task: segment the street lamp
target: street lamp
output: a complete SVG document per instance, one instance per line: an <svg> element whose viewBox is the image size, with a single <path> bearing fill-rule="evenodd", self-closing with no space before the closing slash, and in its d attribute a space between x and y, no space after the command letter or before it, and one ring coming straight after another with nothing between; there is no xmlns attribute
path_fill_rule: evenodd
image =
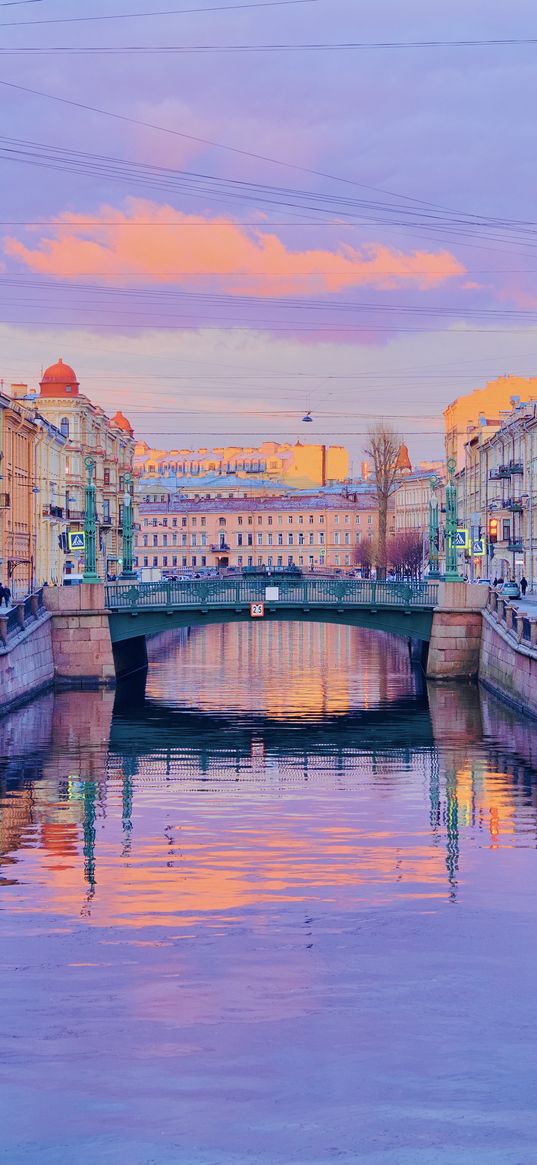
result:
<svg viewBox="0 0 537 1165"><path fill-rule="evenodd" d="M445 577L446 581L462 581L458 571L457 540L457 527L458 523L457 504L457 492L454 478L456 466L456 460L450 457L447 461L448 481L446 489L446 564Z"/></svg>
<svg viewBox="0 0 537 1165"><path fill-rule="evenodd" d="M429 577L434 578L439 578L439 508L438 499L436 495L436 489L441 483L441 479L436 475L431 478L431 495L429 503Z"/></svg>
<svg viewBox="0 0 537 1165"><path fill-rule="evenodd" d="M135 577L133 569L133 521L131 487L132 481L132 475L129 473L125 473L123 478L125 490L123 497L122 528L123 528L123 565L121 577L125 579L131 579Z"/></svg>
<svg viewBox="0 0 537 1165"><path fill-rule="evenodd" d="M87 477L85 489L84 525L85 543L85 566L83 578L84 583L97 583L102 581L96 573L96 511L94 475L95 471L95 460L88 455L84 460Z"/></svg>

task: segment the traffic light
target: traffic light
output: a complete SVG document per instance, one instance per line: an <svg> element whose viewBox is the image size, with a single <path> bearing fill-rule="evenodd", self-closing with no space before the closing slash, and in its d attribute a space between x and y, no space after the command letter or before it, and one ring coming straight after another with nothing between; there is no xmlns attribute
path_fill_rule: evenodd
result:
<svg viewBox="0 0 537 1165"><path fill-rule="evenodd" d="M489 521L488 531L489 543L493 545L493 544L497 543L498 537L498 519L494 518L490 518Z"/></svg>
<svg viewBox="0 0 537 1165"><path fill-rule="evenodd" d="M67 534L63 531L58 537L58 544L60 549L66 554L68 550L67 538Z"/></svg>

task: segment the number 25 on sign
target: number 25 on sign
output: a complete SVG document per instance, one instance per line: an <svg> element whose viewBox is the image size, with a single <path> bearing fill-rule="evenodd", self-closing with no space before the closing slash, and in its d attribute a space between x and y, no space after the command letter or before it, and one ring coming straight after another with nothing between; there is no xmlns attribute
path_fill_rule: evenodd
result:
<svg viewBox="0 0 537 1165"><path fill-rule="evenodd" d="M250 614L251 618L264 618L264 602L255 602L250 604Z"/></svg>

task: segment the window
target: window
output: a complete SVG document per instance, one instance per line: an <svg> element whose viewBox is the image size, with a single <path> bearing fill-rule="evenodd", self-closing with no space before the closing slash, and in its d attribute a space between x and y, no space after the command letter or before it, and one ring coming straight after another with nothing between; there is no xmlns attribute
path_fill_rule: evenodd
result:
<svg viewBox="0 0 537 1165"><path fill-rule="evenodd" d="M154 547L158 546L158 535L153 535L153 545Z"/></svg>
<svg viewBox="0 0 537 1165"><path fill-rule="evenodd" d="M177 518L173 518L172 521L172 525L173 527L177 527L178 521L177 523Z"/></svg>
<svg viewBox="0 0 537 1165"><path fill-rule="evenodd" d="M237 519L237 523L240 527L243 523L243 519L242 516L239 516Z"/></svg>
<svg viewBox="0 0 537 1165"><path fill-rule="evenodd" d="M269 532L267 536L267 544L270 546L274 545L273 544L273 534Z"/></svg>
<svg viewBox="0 0 537 1165"><path fill-rule="evenodd" d="M248 566L252 566L253 564L253 558L250 554L250 556L248 556L247 563Z"/></svg>
<svg viewBox="0 0 537 1165"><path fill-rule="evenodd" d="M70 428L69 425L69 421L67 417L62 417L60 423L60 430L63 436L67 438L69 437Z"/></svg>
<svg viewBox="0 0 537 1165"><path fill-rule="evenodd" d="M355 520L357 524L360 523L361 518L360 515L361 514L356 514L355 519Z"/></svg>
<svg viewBox="0 0 537 1165"><path fill-rule="evenodd" d="M277 559L277 566L279 567L283 566L283 558L280 554Z"/></svg>
<svg viewBox="0 0 537 1165"><path fill-rule="evenodd" d="M243 564L243 558L242 556L238 556L237 561L238 566L242 566Z"/></svg>
<svg viewBox="0 0 537 1165"><path fill-rule="evenodd" d="M339 524L339 514L335 514L334 521L336 525Z"/></svg>
<svg viewBox="0 0 537 1165"><path fill-rule="evenodd" d="M319 522L321 525L324 524L324 517L322 514L319 518Z"/></svg>
<svg viewBox="0 0 537 1165"><path fill-rule="evenodd" d="M372 517L370 514L368 517L368 525L371 525L372 523Z"/></svg>
<svg viewBox="0 0 537 1165"><path fill-rule="evenodd" d="M206 524L206 517L204 516L203 515L200 519L201 526L205 526Z"/></svg>
<svg viewBox="0 0 537 1165"><path fill-rule="evenodd" d="M178 534L174 533L172 535L172 543L175 547L177 544L177 535Z"/></svg>
<svg viewBox="0 0 537 1165"><path fill-rule="evenodd" d="M304 545L304 535L301 531L298 535L298 544L300 545Z"/></svg>
<svg viewBox="0 0 537 1165"><path fill-rule="evenodd" d="M335 556L335 565L338 566L340 565L340 556L341 555L337 554Z"/></svg>
<svg viewBox="0 0 537 1165"><path fill-rule="evenodd" d="M191 545L192 547L196 547L197 543L197 538L196 533L192 533L191 536Z"/></svg>
<svg viewBox="0 0 537 1165"><path fill-rule="evenodd" d="M287 559L287 563L288 565L292 565L293 563L293 556L291 555L289 555Z"/></svg>
<svg viewBox="0 0 537 1165"><path fill-rule="evenodd" d="M288 534L288 545L293 545L293 534L294 533L290 532Z"/></svg>
<svg viewBox="0 0 537 1165"><path fill-rule="evenodd" d="M191 559L191 564L194 568L197 564L197 558L194 554Z"/></svg>
<svg viewBox="0 0 537 1165"><path fill-rule="evenodd" d="M303 566L304 559L303 555L299 555L298 562L299 566Z"/></svg>
<svg viewBox="0 0 537 1165"><path fill-rule="evenodd" d="M262 533L258 532L257 535L257 545L262 547L263 543L263 537Z"/></svg>
<svg viewBox="0 0 537 1165"><path fill-rule="evenodd" d="M158 566L158 556L154 556L153 559L153 565L154 567Z"/></svg>
<svg viewBox="0 0 537 1165"><path fill-rule="evenodd" d="M145 547L147 547L148 543L148 536L146 535L144 535L142 539L143 545Z"/></svg>
<svg viewBox="0 0 537 1165"><path fill-rule="evenodd" d="M164 547L167 547L168 543L168 539L167 534L164 534L163 536L162 543Z"/></svg>
<svg viewBox="0 0 537 1165"><path fill-rule="evenodd" d="M163 567L167 567L168 565L168 558L167 556L163 556L162 563Z"/></svg>
<svg viewBox="0 0 537 1165"><path fill-rule="evenodd" d="M187 519L188 518L184 517L181 519L181 523L182 527L186 527L187 525Z"/></svg>
<svg viewBox="0 0 537 1165"><path fill-rule="evenodd" d="M201 534L200 545L203 547L207 545L207 535L205 532Z"/></svg>
<svg viewBox="0 0 537 1165"><path fill-rule="evenodd" d="M350 543L350 536L349 532L345 532L344 539L345 545L349 545Z"/></svg>
<svg viewBox="0 0 537 1165"><path fill-rule="evenodd" d="M172 559L172 566L176 567L178 562L177 556L173 556Z"/></svg>
<svg viewBox="0 0 537 1165"><path fill-rule="evenodd" d="M260 514L257 519L257 524L260 525L262 524L262 517Z"/></svg>
<svg viewBox="0 0 537 1165"><path fill-rule="evenodd" d="M201 564L202 566L206 566L207 564L207 559L205 555L204 554L201 558Z"/></svg>
<svg viewBox="0 0 537 1165"><path fill-rule="evenodd" d="M511 526L510 521L506 521L504 520L502 524L503 531L502 534L502 541L509 541L511 537Z"/></svg>
<svg viewBox="0 0 537 1165"><path fill-rule="evenodd" d="M271 554L269 557L268 555L267 563L268 567L272 567L273 565L273 558Z"/></svg>
<svg viewBox="0 0 537 1165"><path fill-rule="evenodd" d="M162 526L167 527L168 523L168 519L167 518L163 518L162 522Z"/></svg>
<svg viewBox="0 0 537 1165"><path fill-rule="evenodd" d="M257 565L262 565L262 561L263 562L262 556L258 556L257 561Z"/></svg>
<svg viewBox="0 0 537 1165"><path fill-rule="evenodd" d="M349 524L350 520L350 516L349 514L345 514L344 519L345 524Z"/></svg>
<svg viewBox="0 0 537 1165"><path fill-rule="evenodd" d="M303 516L301 513L298 517L298 524L303 524Z"/></svg>
<svg viewBox="0 0 537 1165"><path fill-rule="evenodd" d="M191 522L192 526L196 526L197 522L197 520L195 516L192 516L191 518Z"/></svg>
<svg viewBox="0 0 537 1165"><path fill-rule="evenodd" d="M282 533L278 533L277 538L277 543L279 546L283 545L283 535Z"/></svg>
<svg viewBox="0 0 537 1165"><path fill-rule="evenodd" d="M182 566L185 567L187 566L187 560L186 556L182 556Z"/></svg>
<svg viewBox="0 0 537 1165"><path fill-rule="evenodd" d="M146 518L144 518L144 523L143 521L144 526L148 526L148 519Z"/></svg>
<svg viewBox="0 0 537 1165"><path fill-rule="evenodd" d="M324 532L320 532L319 537L319 543L320 545L324 545Z"/></svg>
<svg viewBox="0 0 537 1165"><path fill-rule="evenodd" d="M237 546L240 547L243 545L243 535L240 531L237 535Z"/></svg>
<svg viewBox="0 0 537 1165"><path fill-rule="evenodd" d="M247 542L248 546L252 546L253 544L253 535L250 533L248 533L247 536Z"/></svg>
<svg viewBox="0 0 537 1165"><path fill-rule="evenodd" d="M283 519L281 514L279 515L278 516L278 525L282 525Z"/></svg>
<svg viewBox="0 0 537 1165"><path fill-rule="evenodd" d="M181 537L181 545L184 547L186 547L187 543L187 536L186 534L182 534Z"/></svg>
<svg viewBox="0 0 537 1165"><path fill-rule="evenodd" d="M334 535L334 541L335 545L339 545L340 543L340 532L336 531Z"/></svg>
<svg viewBox="0 0 537 1165"><path fill-rule="evenodd" d="M314 533L312 532L310 532L308 536L308 541L309 545L313 545L314 543Z"/></svg>
<svg viewBox="0 0 537 1165"><path fill-rule="evenodd" d="M108 469L104 469L103 474L103 483L106 487L110 485L110 470Z"/></svg>
<svg viewBox="0 0 537 1165"><path fill-rule="evenodd" d="M350 556L351 555L347 554L345 556L345 565L350 565Z"/></svg>
<svg viewBox="0 0 537 1165"><path fill-rule="evenodd" d="M225 527L226 525L226 518L224 517L219 517L218 521L220 527Z"/></svg>
<svg viewBox="0 0 537 1165"><path fill-rule="evenodd" d="M152 526L155 527L158 525L158 521L157 518L153 518L152 521Z"/></svg>
<svg viewBox="0 0 537 1165"><path fill-rule="evenodd" d="M252 525L253 524L253 520L252 516L248 516L248 525Z"/></svg>
<svg viewBox="0 0 537 1165"><path fill-rule="evenodd" d="M288 524L292 524L293 522L293 517L292 515L288 515Z"/></svg>
<svg viewBox="0 0 537 1165"><path fill-rule="evenodd" d="M273 523L273 519L272 516L268 516L267 521L267 523L270 527Z"/></svg>
<svg viewBox="0 0 537 1165"><path fill-rule="evenodd" d="M143 563L144 567L147 567L148 565L148 558L146 557L143 558Z"/></svg>
<svg viewBox="0 0 537 1165"><path fill-rule="evenodd" d="M314 522L314 517L311 513L308 517L308 522L309 524L313 524Z"/></svg>

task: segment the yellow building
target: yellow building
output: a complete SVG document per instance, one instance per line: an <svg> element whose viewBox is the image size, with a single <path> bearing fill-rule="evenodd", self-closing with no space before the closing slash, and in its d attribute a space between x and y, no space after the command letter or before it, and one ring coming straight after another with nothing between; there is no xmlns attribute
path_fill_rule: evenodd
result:
<svg viewBox="0 0 537 1165"><path fill-rule="evenodd" d="M35 556L34 495L34 447L36 427L26 409L18 406L5 395L0 394L0 412L1 490L0 497L1 549L0 582L9 587L14 595L27 594L33 586Z"/></svg>
<svg viewBox="0 0 537 1165"><path fill-rule="evenodd" d="M34 530L35 582L38 587L45 582L49 585L60 585L63 577L64 554L60 544L60 537L64 529L67 455L67 438L52 424L37 413L33 421L36 427L34 443L34 480L33 495L34 511L33 526Z"/></svg>
<svg viewBox="0 0 537 1165"><path fill-rule="evenodd" d="M152 449L144 442L136 443L134 463L137 475L146 480L156 477L173 479L179 483L181 479L202 477L206 475L236 475L248 481L264 478L298 488L308 489L349 480L349 453L343 446L309 445L298 441L294 444L265 441L258 447L229 446L194 450L182 449L162 450Z"/></svg>
<svg viewBox="0 0 537 1165"><path fill-rule="evenodd" d="M499 422L501 412L510 409L519 403L537 398L537 378L529 378L505 375L487 383L484 387L457 398L444 410L446 457L455 459L457 471L464 467L464 449L468 436L469 430L478 425L481 417L484 422Z"/></svg>
<svg viewBox="0 0 537 1165"><path fill-rule="evenodd" d="M357 563L357 546L364 541L374 544L378 531L378 506L373 492L349 493L319 493L225 499L211 498L191 499L167 494L165 500L148 503L140 502L138 509L138 529L135 536L135 565L140 568L151 567L168 571L195 570L206 567L249 566L263 565L276 569L293 563L306 570L325 567L349 569Z"/></svg>
<svg viewBox="0 0 537 1165"><path fill-rule="evenodd" d="M414 531L428 535L430 518L430 504L432 496L432 482L438 479L442 480L442 486L438 486L435 496L440 506L444 499L444 468L441 462L427 464L427 468L418 467L402 478L393 496L393 502L395 518L395 533Z"/></svg>

